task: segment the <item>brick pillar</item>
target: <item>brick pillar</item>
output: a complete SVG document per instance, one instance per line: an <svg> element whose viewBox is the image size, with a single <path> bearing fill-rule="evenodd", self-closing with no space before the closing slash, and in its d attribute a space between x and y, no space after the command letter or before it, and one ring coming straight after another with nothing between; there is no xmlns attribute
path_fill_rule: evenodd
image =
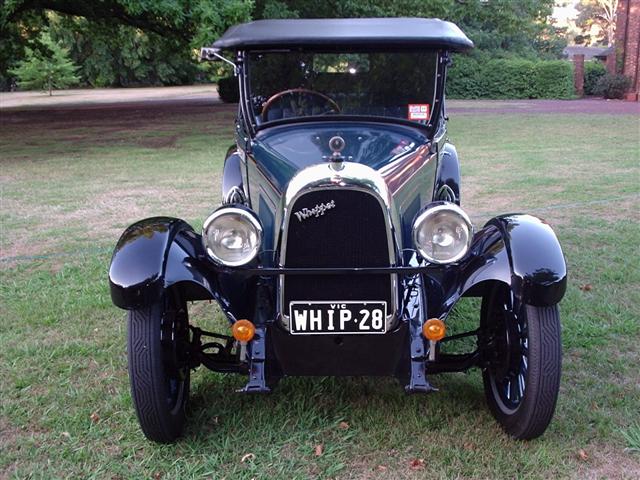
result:
<svg viewBox="0 0 640 480"><path fill-rule="evenodd" d="M627 32L626 34L624 64L622 73L632 79L632 86L627 99L632 100L638 100L638 93L640 90L640 74L639 70L640 64L640 0L628 0L629 5L628 14Z"/></svg>
<svg viewBox="0 0 640 480"><path fill-rule="evenodd" d="M632 86L627 96L628 100L638 100L638 93L640 90L640 0L619 0L616 16L615 50L616 54L616 71L625 75L632 79Z"/></svg>
<svg viewBox="0 0 640 480"><path fill-rule="evenodd" d="M573 56L574 70L574 82L575 92L578 97L584 97L584 62L585 54L576 54Z"/></svg>
<svg viewBox="0 0 640 480"><path fill-rule="evenodd" d="M616 64L615 73L622 73L622 69L625 53L625 45L627 37L627 31L629 7L629 0L619 0L616 12L616 26L615 33L614 50L616 54Z"/></svg>

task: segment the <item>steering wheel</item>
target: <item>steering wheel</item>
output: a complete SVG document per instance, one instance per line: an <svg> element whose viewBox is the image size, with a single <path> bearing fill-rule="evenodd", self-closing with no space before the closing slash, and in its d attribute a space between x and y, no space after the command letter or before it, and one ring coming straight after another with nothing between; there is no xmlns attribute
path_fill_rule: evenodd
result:
<svg viewBox="0 0 640 480"><path fill-rule="evenodd" d="M318 100L327 107L322 111L322 115L330 113L340 113L340 108L336 102L328 96L316 91L303 88L295 88L282 91L275 94L268 99L263 106L261 114L263 121L268 121L268 114L269 109L279 102L283 102L285 97L289 97L289 106L296 116L304 116L306 108L315 105ZM304 97L311 98L311 103L307 104Z"/></svg>

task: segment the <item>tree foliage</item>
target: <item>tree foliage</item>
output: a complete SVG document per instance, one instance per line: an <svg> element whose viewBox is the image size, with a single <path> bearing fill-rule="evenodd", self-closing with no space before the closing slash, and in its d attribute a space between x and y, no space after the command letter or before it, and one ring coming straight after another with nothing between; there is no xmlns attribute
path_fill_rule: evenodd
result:
<svg viewBox="0 0 640 480"><path fill-rule="evenodd" d="M84 82L94 85L175 84L194 82L203 69L196 62L197 49L219 37L229 26L249 19L253 5L252 0L117 0L6 0L0 7L0 30L3 40L0 50L0 84L9 68L25 57L27 48L40 49L38 34L42 29L49 28L53 37L64 42L71 52L72 58L82 66L80 74Z"/></svg>
<svg viewBox="0 0 640 480"><path fill-rule="evenodd" d="M558 56L566 45L557 31L546 21L552 12L555 0L398 0L394 1L382 0L326 0L322 2L315 0L255 0L254 18L325 18L403 16L434 17L450 20L458 24L475 43L479 50L501 50L528 56L547 55Z"/></svg>
<svg viewBox="0 0 640 480"><path fill-rule="evenodd" d="M45 90L52 96L53 89L61 89L78 83L79 79L76 74L77 68L69 58L67 49L62 47L51 38L48 32L41 32L39 40L41 45L48 51L47 53L37 52L27 48L26 53L26 59L18 63L18 67L10 72L18 77L20 87L29 90Z"/></svg>
<svg viewBox="0 0 640 480"><path fill-rule="evenodd" d="M616 13L618 4L618 0L581 0L575 5L578 13L575 23L582 33L583 43L592 43L592 37L591 33L594 26L598 27L599 33L596 33L596 42L608 46L612 45L614 40L616 19Z"/></svg>
<svg viewBox="0 0 640 480"><path fill-rule="evenodd" d="M200 65L196 60L197 49L212 42L230 26L254 18L312 18L410 16L437 17L454 21L472 38L480 51L489 51L504 57L516 55L531 58L545 57L557 58L564 46L558 32L547 21L555 0L323 0L152 0L5 0L0 6L0 33L3 39L0 46L0 88L8 70L26 57L27 48L35 51L44 50L39 40L39 32L48 28L53 39L62 43L67 47L74 62L80 66L79 75L83 84L98 86L122 86L148 84L183 84L215 77L219 72L210 65Z"/></svg>
<svg viewBox="0 0 640 480"><path fill-rule="evenodd" d="M247 19L251 12L252 4L251 0L218 0L214 2L207 0L97 0L93 1L71 0L7 0L0 18L5 22L18 21L24 13L36 11L49 10L71 16L80 16L88 20L128 25L145 32L152 32L164 37L170 36L190 44L212 40L230 25Z"/></svg>
<svg viewBox="0 0 640 480"><path fill-rule="evenodd" d="M102 21L90 21L82 17L55 16L50 17L50 29L54 37L70 47L72 56L80 66L79 73L83 83L96 87L174 84L189 84L199 75L198 64L192 60L191 50L173 37L164 38L153 32L146 32L128 25L111 25Z"/></svg>

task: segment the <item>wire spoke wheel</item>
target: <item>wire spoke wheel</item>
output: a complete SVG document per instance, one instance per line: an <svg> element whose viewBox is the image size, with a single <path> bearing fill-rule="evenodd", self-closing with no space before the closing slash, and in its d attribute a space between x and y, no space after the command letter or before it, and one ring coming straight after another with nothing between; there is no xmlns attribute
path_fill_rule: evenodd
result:
<svg viewBox="0 0 640 480"><path fill-rule="evenodd" d="M552 418L559 389L561 362L561 347L559 314L557 306L543 307L528 305L519 301L508 286L500 284L494 287L483 299L481 325L485 364L483 370L483 379L488 405L494 416L506 432L521 440L535 438L544 432Z"/></svg>
<svg viewBox="0 0 640 480"><path fill-rule="evenodd" d="M490 363L489 370L491 386L495 396L499 399L503 410L509 412L515 411L522 400L526 389L526 380L528 348L526 315L515 309L513 295L509 292L490 317L492 333L495 339L495 344L498 354L496 360Z"/></svg>

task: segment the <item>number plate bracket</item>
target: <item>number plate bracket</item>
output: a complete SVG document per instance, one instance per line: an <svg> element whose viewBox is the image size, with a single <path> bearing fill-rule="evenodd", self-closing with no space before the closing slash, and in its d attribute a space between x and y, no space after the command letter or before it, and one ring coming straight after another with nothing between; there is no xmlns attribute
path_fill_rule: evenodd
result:
<svg viewBox="0 0 640 480"><path fill-rule="evenodd" d="M409 382L405 387L406 393L428 393L434 391L438 390L431 385L426 375L426 359L428 353L422 333L422 324L426 316L426 305L420 301L421 295L414 295L409 297L407 311L409 315L410 355L410 373ZM420 280L416 278L414 288L422 288Z"/></svg>
<svg viewBox="0 0 640 480"><path fill-rule="evenodd" d="M379 334L386 333L387 302L381 301L339 301L295 301L289 303L290 334L318 335Z"/></svg>

